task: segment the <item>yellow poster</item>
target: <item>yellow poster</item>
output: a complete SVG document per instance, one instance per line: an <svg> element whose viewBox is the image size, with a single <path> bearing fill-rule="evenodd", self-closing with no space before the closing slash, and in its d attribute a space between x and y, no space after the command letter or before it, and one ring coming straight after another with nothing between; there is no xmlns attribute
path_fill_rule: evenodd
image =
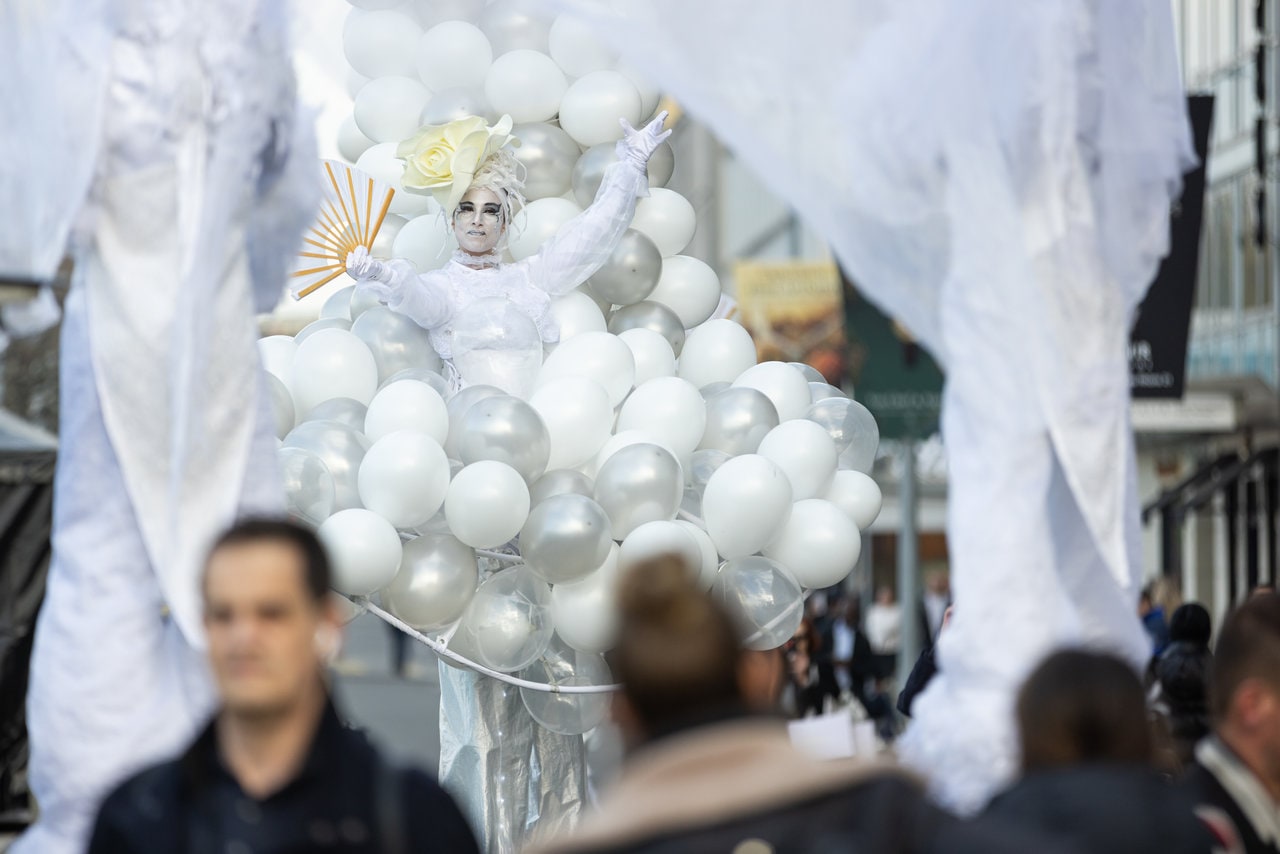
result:
<svg viewBox="0 0 1280 854"><path fill-rule="evenodd" d="M737 291L739 319L755 339L759 361L805 362L818 370L830 384L840 386L845 372L846 343L840 278L836 265L830 261L753 261L736 262L734 269Z"/></svg>

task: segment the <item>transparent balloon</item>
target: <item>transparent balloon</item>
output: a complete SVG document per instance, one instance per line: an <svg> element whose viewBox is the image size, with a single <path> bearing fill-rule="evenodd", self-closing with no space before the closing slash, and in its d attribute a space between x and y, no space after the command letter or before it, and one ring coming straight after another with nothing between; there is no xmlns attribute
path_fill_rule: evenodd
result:
<svg viewBox="0 0 1280 854"><path fill-rule="evenodd" d="M368 346L377 365L379 384L385 383L390 376L405 370L439 371L443 365L431 343L427 331L407 317L386 307L380 305L366 310L354 320L350 331Z"/></svg>
<svg viewBox="0 0 1280 854"><path fill-rule="evenodd" d="M537 722L550 731L566 735L580 735L596 727L607 718L611 698L607 692L592 694L570 694L541 691L523 687L519 690L525 707ZM553 640L546 653L537 661L520 672L521 678L537 683L561 686L605 685L610 683L611 676L603 656L576 651L558 639Z"/></svg>
<svg viewBox="0 0 1280 854"><path fill-rule="evenodd" d="M458 632L465 633L481 664L501 672L515 672L530 665L545 653L554 631L550 613L551 588L525 566L519 564L502 570L484 581L477 590L462 619Z"/></svg>
<svg viewBox="0 0 1280 854"><path fill-rule="evenodd" d="M690 515L701 518L702 513L702 499L708 482L717 469L732 457L729 453L716 449L699 449L692 454L686 477L687 482L681 507Z"/></svg>
<svg viewBox="0 0 1280 854"><path fill-rule="evenodd" d="M366 406L353 399L342 397L324 401L312 409L306 416L305 421L334 421L358 431L363 431L367 410Z"/></svg>
<svg viewBox="0 0 1280 854"><path fill-rule="evenodd" d="M550 455L550 436L541 417L528 403L510 395L494 395L474 403L462 417L457 449L461 463L468 464L482 460L491 460L509 464L530 484L545 472Z"/></svg>
<svg viewBox="0 0 1280 854"><path fill-rule="evenodd" d="M768 558L753 555L728 560L720 568L712 593L726 607L739 629L742 642L748 649L765 650L779 647L792 637L800 625L804 612L803 592L799 583L784 566Z"/></svg>
<svg viewBox="0 0 1280 854"><path fill-rule="evenodd" d="M823 382L809 382L811 404L830 398L846 398L849 396L840 389L830 384Z"/></svg>
<svg viewBox="0 0 1280 854"><path fill-rule="evenodd" d="M505 299L492 297L478 300L459 312L453 322L452 350L454 363L463 379L470 384L490 385L526 400L532 390L542 362L542 346L541 337L534 322L525 312Z"/></svg>
<svg viewBox="0 0 1280 854"><path fill-rule="evenodd" d="M477 560L473 550L449 534L438 533L420 536L404 544L400 570L395 577L381 592L382 602L389 611L416 629L424 632L438 630L461 618L476 591L478 580Z"/></svg>
<svg viewBox="0 0 1280 854"><path fill-rule="evenodd" d="M825 428L837 446L840 467L867 473L871 471L879 443L879 429L872 414L859 402L846 398L827 398L811 405L807 410L806 417Z"/></svg>
<svg viewBox="0 0 1280 854"><path fill-rule="evenodd" d="M592 498L570 493L550 497L533 508L520 534L520 550L526 565L537 575L549 583L556 584L579 580L600 566L608 556L611 543L611 523L606 511Z"/></svg>
<svg viewBox="0 0 1280 854"><path fill-rule="evenodd" d="M279 449L277 453L285 497L285 510L288 515L308 525L316 526L323 522L333 512L335 501L335 487L333 477L319 455L303 448L286 446Z"/></svg>
<svg viewBox="0 0 1280 854"><path fill-rule="evenodd" d="M361 506L358 488L358 470L370 443L358 430L336 421L317 421L301 423L284 438L283 442L284 448L300 448L318 456L332 477L334 492L333 511Z"/></svg>

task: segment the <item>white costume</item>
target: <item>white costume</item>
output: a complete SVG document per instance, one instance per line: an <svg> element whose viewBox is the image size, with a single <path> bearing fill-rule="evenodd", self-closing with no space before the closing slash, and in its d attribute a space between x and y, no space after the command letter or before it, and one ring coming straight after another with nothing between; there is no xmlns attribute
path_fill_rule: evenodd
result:
<svg viewBox="0 0 1280 854"><path fill-rule="evenodd" d="M262 0L120 0L102 4L52 3L38 33L52 48L64 89L83 89L72 110L58 117L81 134L70 171L84 167L86 196L67 193L57 219L70 229L76 270L62 334L60 451L55 496L54 557L35 641L28 706L32 785L41 818L13 850L43 854L81 851L99 801L123 775L174 754L208 715L214 702L201 646L198 574L209 542L243 509L272 512L282 507L271 428L255 344L254 312L272 307L283 289L285 265L312 211L311 162L305 151L284 171L294 133L295 99L283 28L283 7ZM56 113L74 103L56 100L32 107Z"/></svg>

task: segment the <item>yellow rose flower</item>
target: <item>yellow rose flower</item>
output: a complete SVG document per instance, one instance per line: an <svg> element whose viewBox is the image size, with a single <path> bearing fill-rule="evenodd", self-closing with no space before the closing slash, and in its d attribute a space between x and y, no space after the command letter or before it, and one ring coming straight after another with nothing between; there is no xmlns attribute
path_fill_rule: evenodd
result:
<svg viewBox="0 0 1280 854"><path fill-rule="evenodd" d="M406 189L429 192L449 214L456 208L484 160L511 140L512 118L504 115L495 126L489 127L481 117L468 117L445 124L423 127L412 137L400 143L396 150L396 156L405 162L402 183Z"/></svg>

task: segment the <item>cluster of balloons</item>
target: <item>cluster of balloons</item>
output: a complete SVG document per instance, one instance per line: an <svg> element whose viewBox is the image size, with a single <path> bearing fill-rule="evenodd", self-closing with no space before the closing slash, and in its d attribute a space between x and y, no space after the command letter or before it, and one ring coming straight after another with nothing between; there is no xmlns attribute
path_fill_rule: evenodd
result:
<svg viewBox="0 0 1280 854"><path fill-rule="evenodd" d="M602 655L614 642L618 622L612 595L620 573L657 554L676 553L738 619L745 644L761 650L780 645L796 631L803 613L803 592L841 582L859 559L861 534L879 514L882 495L869 473L880 437L871 414L804 364L758 363L750 334L734 321L713 317L722 293L716 273L700 260L680 255L695 230L692 206L662 187L675 162L668 148L650 163L651 192L611 259L587 284L553 302L561 340L544 354L535 333L520 383L471 384L451 394L425 329L348 287L328 298L319 318L294 337L274 336L260 342L282 447L279 452L290 513L317 526L335 562L335 588L348 595L379 595L385 607L417 630L447 637L450 648L490 669L551 685L598 685L610 681ZM466 114L511 113L517 120L531 199L510 255L524 258L590 200L611 157L620 115L637 125L654 110L657 95L616 63L572 18L541 19L521 0L354 0L345 35L347 57L364 81L355 96L354 123L343 135L344 154L365 170L395 183L401 167L388 153L421 122L445 121ZM398 192L393 237L380 253L411 259L423 270L444 263L444 230L427 197ZM527 708L543 725L560 732L585 732L605 715L602 697L522 691ZM482 574L476 551L509 553L500 570ZM498 306L474 324L506 326ZM468 348L455 340L455 362L460 367Z"/></svg>

